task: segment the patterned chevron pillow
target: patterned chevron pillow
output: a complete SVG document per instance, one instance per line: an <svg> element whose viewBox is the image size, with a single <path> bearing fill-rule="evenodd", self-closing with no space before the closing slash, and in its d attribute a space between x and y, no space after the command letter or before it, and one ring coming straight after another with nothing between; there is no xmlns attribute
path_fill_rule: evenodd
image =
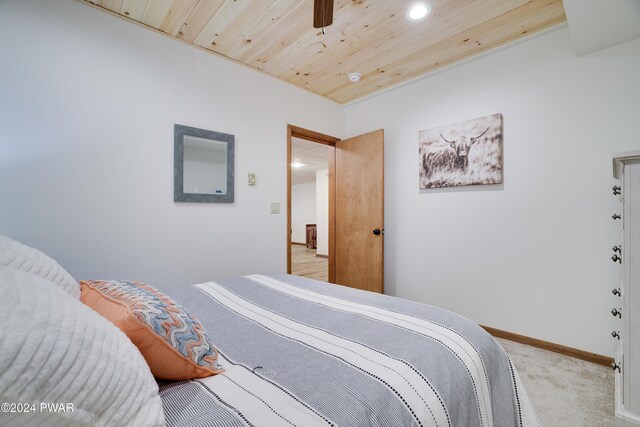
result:
<svg viewBox="0 0 640 427"><path fill-rule="evenodd" d="M90 280L81 282L81 300L120 328L140 350L155 377L166 380L183 380L206 377L223 372L217 361L218 355L201 323L189 314L185 309L170 298L151 286L142 282Z"/></svg>

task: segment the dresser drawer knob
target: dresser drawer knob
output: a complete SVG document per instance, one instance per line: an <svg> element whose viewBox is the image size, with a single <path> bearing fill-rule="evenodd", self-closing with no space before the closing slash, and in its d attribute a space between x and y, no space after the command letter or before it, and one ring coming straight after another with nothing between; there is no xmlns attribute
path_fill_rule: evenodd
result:
<svg viewBox="0 0 640 427"><path fill-rule="evenodd" d="M611 335L612 335L613 338L618 338L616 339L620 340L620 335L619 331L612 331Z"/></svg>
<svg viewBox="0 0 640 427"><path fill-rule="evenodd" d="M613 214L612 217L613 220L616 220L621 218L622 217L618 214Z"/></svg>
<svg viewBox="0 0 640 427"><path fill-rule="evenodd" d="M614 196L615 195L619 195L621 190L621 187L619 186L613 186L612 188Z"/></svg>
<svg viewBox="0 0 640 427"><path fill-rule="evenodd" d="M617 295L617 296L621 297L621 289L619 288L614 288L612 291L613 295Z"/></svg>
<svg viewBox="0 0 640 427"><path fill-rule="evenodd" d="M611 314L615 317L618 316L616 317L622 318L622 309L620 308L617 309L615 308L611 310Z"/></svg>
<svg viewBox="0 0 640 427"><path fill-rule="evenodd" d="M617 262L621 264L622 258L616 254L614 254L611 258L613 262Z"/></svg>
<svg viewBox="0 0 640 427"><path fill-rule="evenodd" d="M620 365L614 362L613 361L610 365L610 366L615 372L616 370L620 373L621 372L621 368Z"/></svg>

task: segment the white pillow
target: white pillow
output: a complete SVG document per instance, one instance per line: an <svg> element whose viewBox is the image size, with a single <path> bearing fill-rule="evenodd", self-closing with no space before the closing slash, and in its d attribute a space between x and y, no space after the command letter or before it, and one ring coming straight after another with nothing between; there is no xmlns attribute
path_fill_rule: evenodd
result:
<svg viewBox="0 0 640 427"><path fill-rule="evenodd" d="M0 266L6 266L21 271L34 274L52 282L76 298L80 300L80 285L71 275L54 260L43 253L35 249L22 244L5 236L0 235Z"/></svg>
<svg viewBox="0 0 640 427"><path fill-rule="evenodd" d="M20 272L0 266L0 311L2 318L0 325L0 403L35 404L36 412L20 413L0 412L0 425L22 426L26 425L161 426L165 424L163 411L157 384L140 352L120 330L104 318L51 283L34 275ZM73 412L40 411L41 404L63 404L66 409L69 403L73 405Z"/></svg>

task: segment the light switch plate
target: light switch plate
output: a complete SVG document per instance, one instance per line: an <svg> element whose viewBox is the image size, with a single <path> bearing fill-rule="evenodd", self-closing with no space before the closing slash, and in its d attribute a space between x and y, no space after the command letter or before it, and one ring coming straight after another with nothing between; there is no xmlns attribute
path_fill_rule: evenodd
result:
<svg viewBox="0 0 640 427"><path fill-rule="evenodd" d="M256 184L256 174L254 173L249 173L248 176L248 185L251 186L255 186Z"/></svg>
<svg viewBox="0 0 640 427"><path fill-rule="evenodd" d="M271 214L279 214L280 212L280 203L278 202L271 202L270 210Z"/></svg>

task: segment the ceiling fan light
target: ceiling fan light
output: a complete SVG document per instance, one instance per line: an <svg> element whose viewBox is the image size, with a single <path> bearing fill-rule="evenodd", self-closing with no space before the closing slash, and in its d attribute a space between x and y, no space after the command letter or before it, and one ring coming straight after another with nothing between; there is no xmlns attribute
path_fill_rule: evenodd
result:
<svg viewBox="0 0 640 427"><path fill-rule="evenodd" d="M430 6L424 3L416 3L410 8L408 13L408 17L413 20L417 20L421 19L425 17L429 14L431 9Z"/></svg>

